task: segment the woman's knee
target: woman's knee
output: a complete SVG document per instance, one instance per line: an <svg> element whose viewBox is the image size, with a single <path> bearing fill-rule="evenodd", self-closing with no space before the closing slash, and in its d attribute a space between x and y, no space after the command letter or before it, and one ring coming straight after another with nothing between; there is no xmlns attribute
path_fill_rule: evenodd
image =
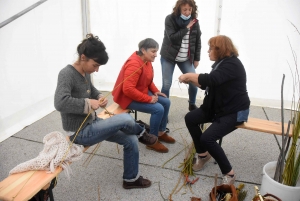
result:
<svg viewBox="0 0 300 201"><path fill-rule="evenodd" d="M167 90L169 90L171 88L172 82L171 80L164 80L163 83L162 89Z"/></svg>
<svg viewBox="0 0 300 201"><path fill-rule="evenodd" d="M151 114L155 114L159 115L159 114L163 115L164 111L164 108L162 104L158 103L156 103L155 105L154 103L153 111L152 109Z"/></svg>
<svg viewBox="0 0 300 201"><path fill-rule="evenodd" d="M119 114L119 116L122 120L124 122L127 124L134 125L135 124L135 120L129 115L131 114L125 113L121 113L123 114Z"/></svg>
<svg viewBox="0 0 300 201"><path fill-rule="evenodd" d="M193 123L195 119L194 115L190 112L188 112L185 116L184 118L185 120L186 125L191 124L195 124Z"/></svg>
<svg viewBox="0 0 300 201"><path fill-rule="evenodd" d="M171 104L171 102L169 98L162 97L164 98L160 98L159 102L160 102L162 106L163 104L163 108L165 109L169 109Z"/></svg>
<svg viewBox="0 0 300 201"><path fill-rule="evenodd" d="M216 135L213 133L204 132L201 136L200 139L201 144L205 146L205 147L209 147L216 143L217 139L218 139Z"/></svg>

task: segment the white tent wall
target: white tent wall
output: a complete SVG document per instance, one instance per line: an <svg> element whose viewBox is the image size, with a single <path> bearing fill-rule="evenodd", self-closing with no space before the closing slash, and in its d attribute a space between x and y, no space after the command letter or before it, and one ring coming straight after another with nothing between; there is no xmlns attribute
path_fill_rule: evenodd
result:
<svg viewBox="0 0 300 201"><path fill-rule="evenodd" d="M1 94L0 107L0 142L30 124L54 110L53 99L58 73L66 64L71 63L77 58L76 47L82 38L81 0L49 0L0 29L0 56L1 60L0 89ZM209 73L212 64L207 55L207 42L209 38L215 35L217 2L222 2L222 10L220 34L228 35L236 45L247 72L248 78L248 89L252 105L275 107L280 107L280 89L282 74L286 74L284 94L285 107L289 109L292 96L292 82L291 69L295 70L292 51L289 45L288 38L291 42L295 55L300 56L300 36L290 22L300 29L300 0L295 0L196 0L199 12L199 20L202 33L202 47L200 64L196 71L200 73ZM108 64L100 67L99 73L94 73L94 82L96 87L103 91L111 91L113 87L118 74L124 62L137 48L138 42L145 38L150 37L154 39L161 45L163 37L165 16L171 13L176 0L168 0L164 1L156 0L118 0L102 1L90 0L90 10L91 32L100 37L104 42L110 57ZM20 11L37 2L33 0L0 0L0 23ZM171 95L187 97L187 87L183 84L178 84L178 78L181 73L178 68L175 68ZM155 73L154 81L160 89L162 82L160 60L160 54L153 64ZM202 99L204 94L200 89L197 98Z"/></svg>
<svg viewBox="0 0 300 201"><path fill-rule="evenodd" d="M101 67L98 73L94 73L94 84L98 89L112 91L116 79L123 64L132 53L138 49L138 43L145 38L152 38L158 42L161 47L164 33L164 25L165 17L171 13L176 1L172 0L163 1L157 0L140 1L136 0L121 1L117 0L112 0L108 2L98 1L90 1L91 28L91 32L97 34L101 40L105 43L110 58L108 62L105 66ZM199 15L200 27L202 31L202 46L200 66L198 67L197 72L204 72L203 66L211 67L211 63L207 57L207 42L210 36L214 35L214 28L215 12L216 6L215 1L209 0L196 1L200 10ZM178 78L181 73L179 69L175 68L172 87L170 93L173 96L187 97L187 86L183 84L178 84ZM155 76L154 81L160 90L162 83L160 56L158 51L158 55L153 64ZM200 89L197 98L202 98L203 94Z"/></svg>
<svg viewBox="0 0 300 201"><path fill-rule="evenodd" d="M285 108L290 108L292 97L292 76L290 68L295 71L292 51L289 45L288 36L290 40L296 55L300 56L300 36L290 22L300 29L300 0L225 0L221 1L217 0L196 0L199 12L199 20L202 33L202 41L201 60L196 72L199 73L206 73L210 72L212 63L207 56L208 45L207 44L209 38L215 35L217 8L218 3L222 2L222 10L220 34L229 36L236 45L239 51L241 60L246 68L248 80L247 85L252 105L264 106L277 108L280 107L281 87L282 77L284 73L286 75L284 89ZM112 90L116 79L123 64L126 60L137 48L138 42L148 37L155 39L160 45L162 44L164 29L164 22L166 15L171 13L176 1L172 0L163 1L157 0L150 0L146 1L132 0L123 1L117 0L105 1L96 1L90 0L91 29L92 33L98 35L105 44L110 57L109 61L106 65L101 67L98 73L94 73L94 78L95 86L101 90ZM176 66L173 78L173 83L170 95L188 97L187 86L178 83L178 78L181 73ZM159 53L158 56L153 64L155 73L154 81L160 90L162 83L160 59ZM199 90L197 99L203 98L203 91Z"/></svg>
<svg viewBox="0 0 300 201"><path fill-rule="evenodd" d="M81 10L80 0L63 0L49 0L8 24L0 29L0 56L1 60L0 89L1 93L0 108L0 142L54 110L53 98L59 70L66 66L66 64L71 63L77 58L76 51L76 47L82 39ZM37 2L30 0L21 1L13 0L0 0L0 16L1 22ZM10 15L2 15L8 10Z"/></svg>
<svg viewBox="0 0 300 201"><path fill-rule="evenodd" d="M293 95L293 81L291 69L295 73L295 65L291 48L289 44L290 40L294 53L300 57L300 36L291 22L300 30L300 0L250 0L244 1L230 0L228 1L224 0L221 30L222 34L230 36L236 44L240 54L240 58L246 68L248 81L247 86L252 105L256 105L276 108L280 107L281 91L281 86L283 74L285 74L284 93L284 107L290 109ZM299 90L296 95L299 99Z"/></svg>

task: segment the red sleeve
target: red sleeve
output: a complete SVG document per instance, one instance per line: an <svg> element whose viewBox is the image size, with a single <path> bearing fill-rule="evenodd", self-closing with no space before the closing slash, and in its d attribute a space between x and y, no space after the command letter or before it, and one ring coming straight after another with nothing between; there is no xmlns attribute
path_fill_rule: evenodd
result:
<svg viewBox="0 0 300 201"><path fill-rule="evenodd" d="M133 62L128 62L125 67L124 74L124 79L126 79L123 84L123 93L130 98L135 101L141 102L150 103L152 99L148 94L143 93L136 88L137 84L142 72L142 69L140 69L140 65L138 62L132 61Z"/></svg>
<svg viewBox="0 0 300 201"><path fill-rule="evenodd" d="M157 92L160 92L157 88L153 81L152 81L149 87L149 89L153 94Z"/></svg>

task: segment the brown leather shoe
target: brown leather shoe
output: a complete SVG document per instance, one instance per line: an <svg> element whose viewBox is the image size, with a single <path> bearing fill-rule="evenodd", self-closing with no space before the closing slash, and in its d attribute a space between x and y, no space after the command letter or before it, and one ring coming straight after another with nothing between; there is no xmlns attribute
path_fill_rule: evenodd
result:
<svg viewBox="0 0 300 201"><path fill-rule="evenodd" d="M146 148L152 150L162 153L167 153L169 151L167 147L166 147L161 143L158 141L153 145L147 145Z"/></svg>
<svg viewBox="0 0 300 201"><path fill-rule="evenodd" d="M171 144L175 143L175 139L171 137L166 133L162 134L164 135L158 136L158 140L161 141L168 143L172 143Z"/></svg>
<svg viewBox="0 0 300 201"><path fill-rule="evenodd" d="M137 180L133 182L129 182L123 181L123 188L127 189L138 188L146 188L151 186L151 181L147 179L144 179L141 175Z"/></svg>

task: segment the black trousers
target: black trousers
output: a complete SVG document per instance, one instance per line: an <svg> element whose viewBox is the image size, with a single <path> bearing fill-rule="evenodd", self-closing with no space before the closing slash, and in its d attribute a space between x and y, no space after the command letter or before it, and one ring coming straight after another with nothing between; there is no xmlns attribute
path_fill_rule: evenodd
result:
<svg viewBox="0 0 300 201"><path fill-rule="evenodd" d="M227 174L233 169L224 151L220 145L216 141L222 138L228 134L236 129L236 125L241 124L241 122L237 122L237 113L230 114L219 118L213 121L209 118L201 108L192 111L186 114L185 118L185 122L194 143L196 151L198 154L208 151L212 157L216 160L221 170L222 174ZM202 133L199 125L205 123L209 123L209 122L213 123Z"/></svg>

